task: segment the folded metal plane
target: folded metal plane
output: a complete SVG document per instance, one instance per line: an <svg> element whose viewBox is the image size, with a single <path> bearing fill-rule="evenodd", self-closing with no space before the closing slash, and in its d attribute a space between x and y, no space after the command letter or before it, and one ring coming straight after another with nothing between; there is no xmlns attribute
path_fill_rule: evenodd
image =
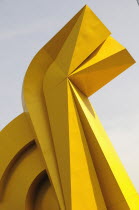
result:
<svg viewBox="0 0 139 210"><path fill-rule="evenodd" d="M139 210L139 196L126 172L105 131L101 124L95 111L87 98L99 90L105 85L135 63L134 59L126 49L112 37L110 32L106 27L91 10L88 6L84 6L38 53L37 53L30 64L25 76L23 87L23 106L24 112L6 126L0 133L0 210L69 210Z"/></svg>

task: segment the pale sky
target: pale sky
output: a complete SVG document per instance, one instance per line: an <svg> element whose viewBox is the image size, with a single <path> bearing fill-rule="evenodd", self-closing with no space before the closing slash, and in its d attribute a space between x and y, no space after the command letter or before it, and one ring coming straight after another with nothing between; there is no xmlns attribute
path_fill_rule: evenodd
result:
<svg viewBox="0 0 139 210"><path fill-rule="evenodd" d="M137 63L89 98L95 108L103 125L107 132L126 169L134 184L139 193L139 7L136 0L49 0L23 0L0 0L0 130L9 122L18 115L23 112L21 100L21 94L23 78L29 64L33 57L41 47L71 19L85 4L88 4L96 14L109 29L112 33L112 36L125 46L135 59Z"/></svg>

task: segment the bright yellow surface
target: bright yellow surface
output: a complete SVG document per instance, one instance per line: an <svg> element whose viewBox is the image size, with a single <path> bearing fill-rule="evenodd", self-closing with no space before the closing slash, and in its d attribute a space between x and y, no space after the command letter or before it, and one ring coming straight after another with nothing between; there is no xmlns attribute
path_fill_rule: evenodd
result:
<svg viewBox="0 0 139 210"><path fill-rule="evenodd" d="M109 209L110 210L139 210L139 197L112 145L87 97L91 95L132 65L135 61L124 47L111 37L109 31L90 9L88 6L85 6L60 30L37 54L32 61L28 69L24 80L23 89L23 106L25 112L13 121L1 132L0 137L1 146L0 151L1 162L0 167L0 210L18 209L23 210L101 210Z"/></svg>
<svg viewBox="0 0 139 210"><path fill-rule="evenodd" d="M24 149L28 146L33 143L34 137L34 136L33 132L31 132L29 124L26 118L25 114L21 114L3 129L0 133L0 141L1 145L0 150L0 173L0 191L1 193L3 182L4 176L5 176L7 172L7 168L10 168L10 164L14 161L15 155L17 155Z"/></svg>
<svg viewBox="0 0 139 210"><path fill-rule="evenodd" d="M107 208L112 209L128 209L128 206L130 206L130 209L134 209L132 206L132 200L137 199L136 204L139 208L139 197L126 172L119 159L100 122L94 110L91 106L89 102L86 98L84 94L83 94L75 87L70 82L72 88L75 100L79 113L80 118L86 135L87 140L90 150L91 156L93 160L97 175L101 184L101 188L105 201L107 205Z"/></svg>
<svg viewBox="0 0 139 210"><path fill-rule="evenodd" d="M125 70L135 62L126 49L115 40L111 37L108 37L106 41L94 52L86 59L84 63L77 68L69 77L72 82L87 96L91 95L98 90L117 76Z"/></svg>
<svg viewBox="0 0 139 210"><path fill-rule="evenodd" d="M47 206L52 206L52 210L58 210L58 204L53 188L50 184L45 172L45 168L40 152L36 146L34 139L34 134L28 122L27 117L25 113L23 113L16 118L1 131L0 136L1 147L0 148L0 182L0 210L26 209L27 210L33 209L40 210L45 210L43 202L47 200ZM39 177L39 183L42 179L45 175L45 180L44 185L47 186L46 191L43 190L43 195L41 195L41 199L38 204L38 202L34 203L33 199L34 199L38 190L37 187L38 184L37 177ZM28 195L32 188L34 191L30 194L34 196L31 200ZM43 186L39 185L40 193ZM43 172L43 176L42 178L42 174Z"/></svg>

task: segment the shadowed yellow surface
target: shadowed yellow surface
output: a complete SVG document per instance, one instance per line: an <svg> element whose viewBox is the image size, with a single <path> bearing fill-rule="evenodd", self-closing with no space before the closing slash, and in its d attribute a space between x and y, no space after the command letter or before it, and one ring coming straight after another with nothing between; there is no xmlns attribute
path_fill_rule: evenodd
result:
<svg viewBox="0 0 139 210"><path fill-rule="evenodd" d="M13 209L28 210L104 210L139 210L139 196L136 191L111 143L87 97L91 95L101 88L133 64L135 61L126 49L114 39L110 35L109 31L88 6L85 6L38 52L30 64L24 79L23 90L23 103L24 113L19 116L1 131L0 138L1 145L0 150L0 210L9 210Z"/></svg>

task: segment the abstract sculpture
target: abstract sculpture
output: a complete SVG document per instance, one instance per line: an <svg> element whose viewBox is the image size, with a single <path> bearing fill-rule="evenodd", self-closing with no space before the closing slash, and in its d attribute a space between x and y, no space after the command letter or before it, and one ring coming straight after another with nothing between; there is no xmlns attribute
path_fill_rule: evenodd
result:
<svg viewBox="0 0 139 210"><path fill-rule="evenodd" d="M89 8L85 6L68 22L66 26L51 39L37 54L32 61L27 71L23 86L23 102L24 112L10 123L1 131L0 138L0 210L72 210L126 210L130 209L135 210L139 210L139 197L104 130L94 110L90 104L87 98L121 73L133 64L134 60L125 48L110 36L110 32Z"/></svg>

